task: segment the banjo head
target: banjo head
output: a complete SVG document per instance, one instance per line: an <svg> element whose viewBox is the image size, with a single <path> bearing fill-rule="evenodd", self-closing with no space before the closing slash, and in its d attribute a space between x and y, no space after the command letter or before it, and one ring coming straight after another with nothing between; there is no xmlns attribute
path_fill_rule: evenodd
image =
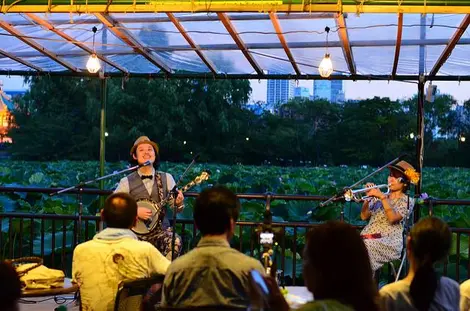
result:
<svg viewBox="0 0 470 311"><path fill-rule="evenodd" d="M137 234L141 234L141 235L149 233L154 227L157 223L159 219L160 213L160 209L155 201L148 199L138 199L137 204L138 208L146 208L152 212L152 216L147 220L143 220L139 218L138 219L135 226L131 229Z"/></svg>

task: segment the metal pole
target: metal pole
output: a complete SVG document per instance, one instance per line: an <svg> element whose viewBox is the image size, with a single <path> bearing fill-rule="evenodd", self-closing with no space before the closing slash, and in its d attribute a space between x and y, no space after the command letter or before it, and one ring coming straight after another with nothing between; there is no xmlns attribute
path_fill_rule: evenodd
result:
<svg viewBox="0 0 470 311"><path fill-rule="evenodd" d="M424 79L418 83L418 87L417 120L417 130L416 151L416 155L417 171L420 173L421 177L418 183L415 188L415 196L418 197L421 195L422 187L422 174L424 154L424 103L425 99L424 88ZM417 211L414 216L415 223L419 218L420 213L419 210L419 204L417 207Z"/></svg>
<svg viewBox="0 0 470 311"><path fill-rule="evenodd" d="M100 79L101 102L100 127L100 177L105 175L105 143L106 135L105 137L106 127L106 113L107 91L107 80L107 78ZM99 185L101 190L104 190L104 180L101 180ZM100 207L102 207L104 203L104 198L102 195L100 198Z"/></svg>

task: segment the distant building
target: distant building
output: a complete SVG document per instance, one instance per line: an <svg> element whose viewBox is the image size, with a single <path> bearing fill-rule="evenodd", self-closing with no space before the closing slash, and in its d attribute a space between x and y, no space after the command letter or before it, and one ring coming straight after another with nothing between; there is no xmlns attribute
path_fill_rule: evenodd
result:
<svg viewBox="0 0 470 311"><path fill-rule="evenodd" d="M275 111L274 106L262 101L258 101L258 102L251 103L246 105L245 108L251 111L255 114L257 115L261 115L265 112L268 111L266 112L274 113Z"/></svg>
<svg viewBox="0 0 470 311"><path fill-rule="evenodd" d="M267 80L267 105L275 105L279 103L285 103L289 101L294 95L294 88L295 82L292 80Z"/></svg>
<svg viewBox="0 0 470 311"><path fill-rule="evenodd" d="M314 80L313 85L313 99L324 99L330 102L335 103L344 102L345 96L343 89L343 80Z"/></svg>
<svg viewBox="0 0 470 311"><path fill-rule="evenodd" d="M306 87L295 87L294 90L294 98L310 98L310 92L308 88Z"/></svg>

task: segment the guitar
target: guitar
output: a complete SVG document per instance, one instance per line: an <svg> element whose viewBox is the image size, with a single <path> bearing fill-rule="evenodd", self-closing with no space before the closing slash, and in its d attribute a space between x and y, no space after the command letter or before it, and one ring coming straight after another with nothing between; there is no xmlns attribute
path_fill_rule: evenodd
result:
<svg viewBox="0 0 470 311"><path fill-rule="evenodd" d="M138 219L135 226L131 230L136 234L142 236L147 235L153 231L162 220L162 208L172 199L171 192L163 200L158 203L152 200L148 199L143 199L137 200L137 206L149 209L152 213L152 216L146 220ZM210 171L204 171L198 176L193 180L184 186L181 190L183 193L195 186L200 184L205 181L209 179L210 175Z"/></svg>

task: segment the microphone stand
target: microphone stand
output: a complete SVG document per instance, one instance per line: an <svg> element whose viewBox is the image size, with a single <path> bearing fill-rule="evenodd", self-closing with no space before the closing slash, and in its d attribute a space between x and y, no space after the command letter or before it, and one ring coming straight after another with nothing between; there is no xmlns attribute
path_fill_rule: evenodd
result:
<svg viewBox="0 0 470 311"><path fill-rule="evenodd" d="M82 195L84 186L91 184L104 179L110 178L114 176L136 170L141 167L146 166L151 164L150 160L145 162L144 164L138 165L116 172L94 179L88 181L82 182L76 185L51 193L50 196L54 196L58 194L64 193L75 189L79 190L77 195L79 203L78 214L78 220L77 224L78 228L75 238L78 244L80 236L81 230L81 225L83 212L83 208Z"/></svg>
<svg viewBox="0 0 470 311"><path fill-rule="evenodd" d="M371 173L353 184L351 186L343 188L343 190L334 195L326 201L319 203L320 207L324 207L326 205L331 203L331 202L339 200L344 199L344 194L349 190L362 183L369 178L374 175L375 175L383 170L389 166L394 164L400 161L405 155L401 155Z"/></svg>
<svg viewBox="0 0 470 311"><path fill-rule="evenodd" d="M173 227L172 234L171 257L171 261L173 261L175 256L175 249L176 231L175 233L176 228L177 208L176 203L176 199L178 195L178 191L177 190L178 186L182 181L185 176L188 172L190 168L194 165L197 159L199 158L200 154L197 154L185 170L176 183L173 188L170 192L170 194L173 198L173 208L172 223Z"/></svg>

